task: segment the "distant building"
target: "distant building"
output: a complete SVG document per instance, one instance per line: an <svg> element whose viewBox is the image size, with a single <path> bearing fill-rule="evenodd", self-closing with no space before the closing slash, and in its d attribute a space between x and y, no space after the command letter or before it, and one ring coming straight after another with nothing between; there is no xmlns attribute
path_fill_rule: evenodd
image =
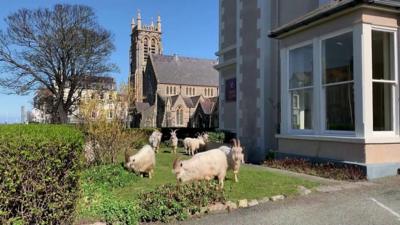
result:
<svg viewBox="0 0 400 225"><path fill-rule="evenodd" d="M27 123L27 111L25 110L25 106L21 106L21 123L23 124Z"/></svg>
<svg viewBox="0 0 400 225"><path fill-rule="evenodd" d="M137 127L193 127L214 128L218 127L218 115L217 110L219 91L219 85L218 72L213 68L218 62L214 60L200 59L178 56L176 55L172 56L162 55L161 26L161 20L158 16L156 27L153 23L150 26L142 25L140 12L137 17L137 24L132 19L131 50L130 49L131 67L130 83L135 91L136 101L133 112L133 119L132 126Z"/></svg>
<svg viewBox="0 0 400 225"><path fill-rule="evenodd" d="M117 97L116 86L114 79L112 77L108 77L88 76L82 81L83 88L80 95L80 100L76 104L72 106L73 112L68 114L68 123L76 123L80 122L79 116L79 103L82 101L97 99L104 105L104 109L110 107L109 103L113 98ZM48 89L42 88L37 91L34 97L34 107L31 113L31 117L32 122L41 123L51 123L51 113L53 102L53 95ZM65 88L65 93L68 93L68 84L66 90ZM110 119L113 117L110 115Z"/></svg>

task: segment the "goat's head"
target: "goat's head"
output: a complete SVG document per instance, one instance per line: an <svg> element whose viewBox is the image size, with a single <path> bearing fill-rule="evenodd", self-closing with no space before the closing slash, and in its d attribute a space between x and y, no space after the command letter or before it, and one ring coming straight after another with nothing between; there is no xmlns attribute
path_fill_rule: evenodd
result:
<svg viewBox="0 0 400 225"><path fill-rule="evenodd" d="M244 163L244 159L243 148L240 143L240 140L238 139L234 139L232 140L233 142L232 153L235 160L239 160L243 163Z"/></svg>
<svg viewBox="0 0 400 225"><path fill-rule="evenodd" d="M204 132L203 134L202 132L202 135L204 142L208 142L209 137L208 133Z"/></svg>

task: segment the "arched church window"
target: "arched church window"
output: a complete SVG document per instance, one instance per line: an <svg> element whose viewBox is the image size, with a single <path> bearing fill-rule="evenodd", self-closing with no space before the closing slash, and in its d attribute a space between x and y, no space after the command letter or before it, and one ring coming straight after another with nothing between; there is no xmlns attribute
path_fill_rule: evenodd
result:
<svg viewBox="0 0 400 225"><path fill-rule="evenodd" d="M167 86L166 90L166 94L169 95L169 86Z"/></svg>
<svg viewBox="0 0 400 225"><path fill-rule="evenodd" d="M152 39L151 42L151 53L154 54L156 53L156 43L155 39Z"/></svg>
<svg viewBox="0 0 400 225"><path fill-rule="evenodd" d="M192 94L195 95L195 88L192 89Z"/></svg>
<svg viewBox="0 0 400 225"><path fill-rule="evenodd" d="M144 41L144 58L147 59L148 58L149 50L149 43L147 38L145 38Z"/></svg>
<svg viewBox="0 0 400 225"><path fill-rule="evenodd" d="M204 91L204 95L207 96L207 88L205 88Z"/></svg>
<svg viewBox="0 0 400 225"><path fill-rule="evenodd" d="M215 96L213 94L213 89L211 89L211 96Z"/></svg>
<svg viewBox="0 0 400 225"><path fill-rule="evenodd" d="M176 94L176 87L174 87L174 94Z"/></svg>
<svg viewBox="0 0 400 225"><path fill-rule="evenodd" d="M183 108L184 107L180 106L177 108L176 115L176 124L180 126L184 125L183 124Z"/></svg>

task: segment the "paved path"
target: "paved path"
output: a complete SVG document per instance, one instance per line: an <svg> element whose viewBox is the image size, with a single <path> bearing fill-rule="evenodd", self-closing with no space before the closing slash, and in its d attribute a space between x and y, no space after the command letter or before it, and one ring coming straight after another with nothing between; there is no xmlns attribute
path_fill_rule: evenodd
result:
<svg viewBox="0 0 400 225"><path fill-rule="evenodd" d="M187 225L231 225L235 224L252 225L264 224L273 225L389 225L400 224L400 177L393 177L375 181L371 186L371 183L359 185L352 184L348 185L343 188L321 189L326 192L315 192L308 196L300 197L289 199L279 202L270 202L250 208L242 209L229 213L209 215L199 219L195 219L176 224Z"/></svg>

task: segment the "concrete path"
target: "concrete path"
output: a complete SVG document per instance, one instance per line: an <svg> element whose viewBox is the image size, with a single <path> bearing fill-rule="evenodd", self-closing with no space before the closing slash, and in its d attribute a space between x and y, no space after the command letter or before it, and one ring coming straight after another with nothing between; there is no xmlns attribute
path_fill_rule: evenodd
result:
<svg viewBox="0 0 400 225"><path fill-rule="evenodd" d="M210 215L174 224L189 225L231 225L235 224L252 225L355 225L391 225L400 224L400 177L392 177L379 180L373 182L363 183L342 184L324 187L313 193L311 195L284 200L279 202L269 202L250 208L240 209L230 213L226 213Z"/></svg>

